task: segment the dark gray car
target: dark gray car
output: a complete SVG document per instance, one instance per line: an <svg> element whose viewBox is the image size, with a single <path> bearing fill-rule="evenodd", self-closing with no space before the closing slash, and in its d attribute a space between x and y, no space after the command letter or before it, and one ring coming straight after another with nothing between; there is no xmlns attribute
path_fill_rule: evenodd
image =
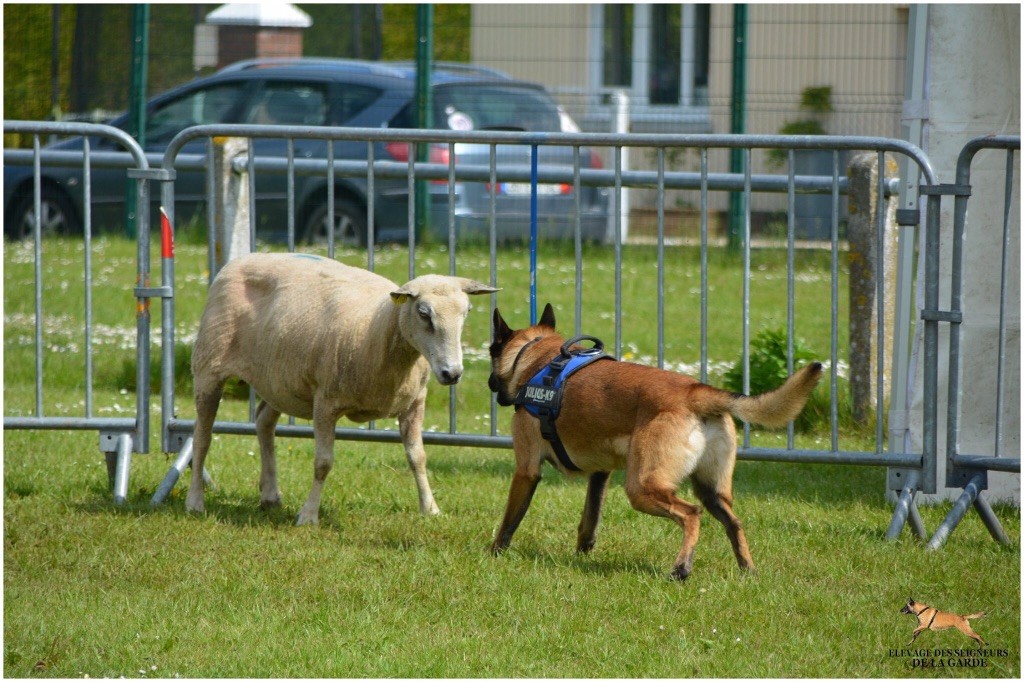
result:
<svg viewBox="0 0 1024 682"><path fill-rule="evenodd" d="M174 135L192 125L230 123L387 128L414 128L415 68L414 64L307 58L286 60L247 60L153 98L147 105L145 151L162 153ZM575 124L542 86L515 80L495 70L441 63L432 72L433 128L459 130L513 130L535 132L575 132ZM82 170L43 165L41 222L45 233L79 233L82 228ZM366 244L367 190L365 178L335 177L335 243ZM326 240L328 223L327 176L299 174L295 182L297 238L303 242ZM17 239L32 233L33 220L31 167L4 165L5 237ZM375 240L397 239L407 235L408 201L407 181L381 178L374 183ZM286 177L280 173L257 172L256 197L257 235L264 240L286 239ZM92 223L98 230L122 230L126 181L124 170L97 168L92 169ZM576 201L572 184L538 186L539 233L554 239L574 234ZM529 235L529 185L501 182L495 190L498 238L523 239ZM455 189L454 215L458 236L485 235L489 231L490 189L485 184L459 182ZM579 199L582 237L589 241L606 241L609 204L607 189L583 187ZM205 214L206 182L202 172L181 171L175 184L177 224ZM448 187L444 180L430 182L431 227L436 236L448 235ZM488 166L490 150L488 145L456 144L456 164ZM501 145L497 148L498 167L529 165L529 146ZM573 166L572 148L539 147L539 162L544 166ZM295 139L295 158L327 158L327 141ZM334 141L335 160L366 160L367 143ZM379 142L373 151L376 160L408 160L408 144ZM254 139L256 156L285 157L288 145L285 139ZM448 145L437 145L430 148L431 161L448 163ZM596 154L583 149L580 158L581 169L601 166ZM205 140L188 143L180 153L205 154ZM82 149L80 137L51 145L63 149ZM109 143L98 139L90 144L95 151L113 151ZM126 129L124 115L110 124Z"/></svg>

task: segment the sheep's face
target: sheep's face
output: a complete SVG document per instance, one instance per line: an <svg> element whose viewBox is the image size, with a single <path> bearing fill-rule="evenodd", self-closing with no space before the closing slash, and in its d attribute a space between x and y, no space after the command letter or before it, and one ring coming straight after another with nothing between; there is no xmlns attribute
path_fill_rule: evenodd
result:
<svg viewBox="0 0 1024 682"><path fill-rule="evenodd" d="M437 380L443 385L452 385L459 381L463 372L463 358L461 342L462 329L470 307L469 295L491 293L498 290L466 278L425 275L412 280L390 295L400 308L399 323L402 335L408 343L426 358Z"/></svg>

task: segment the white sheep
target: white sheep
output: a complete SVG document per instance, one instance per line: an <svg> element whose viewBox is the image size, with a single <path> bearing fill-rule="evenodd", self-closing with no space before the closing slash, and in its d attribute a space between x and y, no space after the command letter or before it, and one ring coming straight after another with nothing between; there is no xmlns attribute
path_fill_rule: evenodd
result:
<svg viewBox="0 0 1024 682"><path fill-rule="evenodd" d="M186 501L188 511L204 512L203 466L225 381L234 375L252 386L261 399L256 411L256 429L261 455L260 500L264 507L280 504L274 450L274 429L282 413L313 420L315 444L314 481L309 495L297 518L297 524L318 523L321 490L332 465L336 423L341 416L360 422L397 416L406 454L418 488L421 513L439 514L427 477L421 430L430 370L444 386L458 382L463 372L461 333L469 307L468 295L490 293L497 290L470 279L435 275L418 276L401 287L377 274L307 254L251 254L229 262L218 274L210 288L192 359L197 417L193 437L192 477Z"/></svg>

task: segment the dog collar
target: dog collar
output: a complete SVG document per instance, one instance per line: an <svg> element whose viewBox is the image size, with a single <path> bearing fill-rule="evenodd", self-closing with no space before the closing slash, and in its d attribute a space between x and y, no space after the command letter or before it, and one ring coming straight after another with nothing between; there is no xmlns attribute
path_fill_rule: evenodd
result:
<svg viewBox="0 0 1024 682"><path fill-rule="evenodd" d="M595 337L583 335L571 338L562 345L560 353L527 382L520 390L513 402L517 408L521 406L529 413L540 421L541 435L551 443L556 455L563 466L572 471L582 471L572 461L559 438L555 422L559 414L565 381L573 374L589 364L602 359L615 359L603 352L603 343ZM587 340L595 342L592 348L571 348L576 344Z"/></svg>

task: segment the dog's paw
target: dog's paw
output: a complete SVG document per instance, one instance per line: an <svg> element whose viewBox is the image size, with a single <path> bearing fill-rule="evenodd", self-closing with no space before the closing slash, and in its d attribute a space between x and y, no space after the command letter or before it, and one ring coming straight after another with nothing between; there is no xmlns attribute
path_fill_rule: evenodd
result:
<svg viewBox="0 0 1024 682"><path fill-rule="evenodd" d="M684 581L688 578L691 572L689 568L685 566L676 566L669 574L669 578L673 580Z"/></svg>
<svg viewBox="0 0 1024 682"><path fill-rule="evenodd" d="M579 542L577 545L576 550L578 554L587 554L591 552L595 546L596 542L595 540L591 540L584 542Z"/></svg>

